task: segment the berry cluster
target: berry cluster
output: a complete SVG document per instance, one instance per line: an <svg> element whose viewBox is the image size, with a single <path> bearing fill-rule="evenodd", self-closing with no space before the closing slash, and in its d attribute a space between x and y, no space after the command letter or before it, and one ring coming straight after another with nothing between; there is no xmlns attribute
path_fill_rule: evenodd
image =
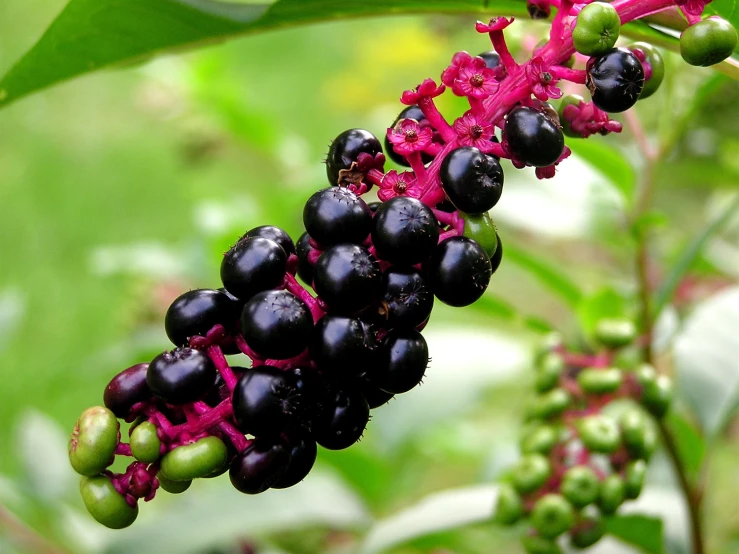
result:
<svg viewBox="0 0 739 554"><path fill-rule="evenodd" d="M186 291L170 305L164 328L176 348L115 375L105 391L104 406L88 409L80 416L69 444L71 465L84 477L80 488L87 508L99 522L116 529L132 524L138 513L138 499L151 500L160 487L172 493L183 492L192 479L214 477L228 471L235 489L251 494L298 484L311 471L318 448L345 449L360 439L373 409L422 382L430 356L421 331L428 322L435 298L451 306L465 307L481 297L499 265L504 249L488 212L501 200L504 174L499 160L506 158L517 168L532 166L539 178L552 178L556 165L569 155L563 135L583 137L622 130L608 113L627 110L657 89L664 73L660 54L653 47L639 42L628 49L614 48L621 24L678 5L692 24L684 33L683 56L690 63L713 63L728 56L736 43L736 32L725 21L699 20L705 2L684 0L615 0L613 3L554 1L558 9L548 39L521 65L509 53L503 30L514 21L503 17L477 23L476 30L489 35L494 51L471 57L466 51L455 54L440 83L430 79L401 95L405 107L384 135L384 145L370 132L356 128L343 132L332 142L325 162L330 186L311 195L303 209L304 234L295 243L284 230L268 225L248 230L224 256L220 269L223 288ZM540 399L539 416L548 419L599 407L615 393L653 390L596 365L581 373L577 366L551 378L553 390ZM448 89L467 100L471 108L449 124L433 100ZM563 96L557 84L564 80L588 86L591 98L567 97L558 112L547 102ZM590 434L573 430L564 438L556 432L551 452L560 453L561 441L584 440ZM550 0L529 1L530 12L537 18L550 15ZM131 456L135 459L121 475L109 469L116 455ZM231 367L225 356L242 352L252 360L251 367ZM521 493L557 486L561 475L530 485ZM119 418L131 423L128 444L121 442ZM386 153L396 164L409 169L384 171ZM376 187L379 202L366 203L362 196ZM590 391L590 376L606 392Z"/></svg>
<svg viewBox="0 0 739 554"><path fill-rule="evenodd" d="M587 548L598 542L605 532L604 516L613 515L624 501L637 498L641 491L648 461L656 446L656 430L648 414L661 419L668 410L672 393L669 378L657 375L651 366L645 365L626 371L614 366L618 351L634 340L635 328L629 320L602 320L597 327L596 336L602 346L601 353L590 355L567 351L555 336L537 355L535 385L537 395L527 411L525 427L520 444L523 456L507 475L506 481L500 486L496 518L501 524L512 525L527 517L530 530L522 539L524 548L531 554L556 554L562 552L555 540L566 532L572 547ZM641 405L624 407L623 399L629 399Z"/></svg>

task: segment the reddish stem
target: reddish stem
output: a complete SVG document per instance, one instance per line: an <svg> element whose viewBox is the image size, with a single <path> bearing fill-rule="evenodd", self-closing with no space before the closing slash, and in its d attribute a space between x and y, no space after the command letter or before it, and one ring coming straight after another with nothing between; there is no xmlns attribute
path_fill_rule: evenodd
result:
<svg viewBox="0 0 739 554"><path fill-rule="evenodd" d="M442 139L447 142L452 140L457 136L453 129L438 110L432 98L425 97L420 100L418 104L424 115L432 127L441 135Z"/></svg>

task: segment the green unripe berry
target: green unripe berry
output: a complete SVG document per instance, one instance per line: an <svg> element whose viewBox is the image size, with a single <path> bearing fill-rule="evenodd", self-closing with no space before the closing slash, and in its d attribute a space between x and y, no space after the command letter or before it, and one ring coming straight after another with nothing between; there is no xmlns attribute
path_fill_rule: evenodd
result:
<svg viewBox="0 0 739 554"><path fill-rule="evenodd" d="M573 138L583 138L581 134L576 132L572 129L570 121L565 116L565 109L572 104L577 107L585 100L582 96L575 94L570 94L564 96L561 100L559 106L558 113L563 133L567 136Z"/></svg>
<svg viewBox="0 0 739 554"><path fill-rule="evenodd" d="M632 409L622 413L619 419L619 423L623 442L631 458L648 460L656 448L657 440L656 432L652 424L640 410Z"/></svg>
<svg viewBox="0 0 739 554"><path fill-rule="evenodd" d="M542 395L536 399L533 408L533 412L536 417L543 419L553 418L562 414L569 406L572 400L570 394L565 390L561 388L556 388Z"/></svg>
<svg viewBox="0 0 739 554"><path fill-rule="evenodd" d="M598 542L604 535L606 531L605 523L600 515L591 515L590 514L582 517L570 532L570 542L572 546L582 549L589 548Z"/></svg>
<svg viewBox="0 0 739 554"><path fill-rule="evenodd" d="M647 98L656 92L663 81L665 72L664 61L658 49L652 45L646 42L636 42L627 47L630 51L638 50L644 53L645 60L651 68L652 72L650 78L645 80L644 85L639 97L640 100Z"/></svg>
<svg viewBox="0 0 739 554"><path fill-rule="evenodd" d="M555 541L536 535L528 535L521 538L522 545L527 554L561 554L562 551Z"/></svg>
<svg viewBox="0 0 739 554"><path fill-rule="evenodd" d="M537 364L535 380L535 387L537 391L541 393L546 392L554 388L558 385L560 376L565 368L565 364L561 355L551 352L541 357Z"/></svg>
<svg viewBox="0 0 739 554"><path fill-rule="evenodd" d="M464 222L464 227L463 236L473 239L483 248L491 259L497 250L498 240L494 224L488 212L480 214L470 214L459 212Z"/></svg>
<svg viewBox="0 0 739 554"><path fill-rule="evenodd" d="M596 324L595 335L596 340L601 344L609 348L620 348L629 345L637 337L637 330L635 325L631 320L623 318L605 318L600 320Z"/></svg>
<svg viewBox="0 0 739 554"><path fill-rule="evenodd" d="M135 428L131 434L130 441L130 447L133 456L140 461L146 463L152 463L158 460L160 456L161 442L157 434L157 428L153 423L146 421Z"/></svg>
<svg viewBox="0 0 739 554"><path fill-rule="evenodd" d="M684 60L691 65L698 66L710 66L720 62L732 55L737 46L738 38L736 29L727 21L719 17L710 17L692 25L683 31L680 37L680 53Z"/></svg>
<svg viewBox="0 0 739 554"><path fill-rule="evenodd" d="M624 478L624 491L626 499L636 499L640 494L642 490L646 474L647 466L645 460L637 460L631 462L626 466Z"/></svg>
<svg viewBox="0 0 739 554"><path fill-rule="evenodd" d="M623 374L621 370L617 368L586 368L579 373L577 379L579 385L584 392L592 394L605 394L617 391L620 387L623 381Z"/></svg>
<svg viewBox="0 0 739 554"><path fill-rule="evenodd" d="M551 475L551 466L550 462L545 456L538 454L531 454L521 458L513 469L511 476L514 488L520 493L524 494L535 491L545 484Z"/></svg>
<svg viewBox="0 0 739 554"><path fill-rule="evenodd" d="M159 471L156 476L159 483L160 487L167 492L173 494L179 494L186 491L191 485L192 481L174 481L169 479Z"/></svg>
<svg viewBox="0 0 739 554"><path fill-rule="evenodd" d="M587 56L600 56L614 47L619 36L621 23L617 10L609 4L602 2L594 2L585 6L577 16L576 25L572 32L573 42L576 50L580 53Z"/></svg>
<svg viewBox="0 0 739 554"><path fill-rule="evenodd" d="M553 539L567 531L573 526L575 519L575 512L573 506L562 496L558 494L547 494L536 502L530 515L531 524L539 532L542 537Z"/></svg>
<svg viewBox="0 0 739 554"><path fill-rule="evenodd" d="M160 469L162 474L167 478L174 481L189 481L196 478L204 477L219 470L227 464L228 454L227 449L222 440L214 436L208 436L194 443L178 447L169 452L162 458Z"/></svg>
<svg viewBox="0 0 739 554"><path fill-rule="evenodd" d="M599 453L612 453L617 450L620 445L620 433L619 428L615 420L609 416L603 415L595 415L586 417L579 421L578 428L581 440L589 451Z"/></svg>
<svg viewBox="0 0 739 554"><path fill-rule="evenodd" d="M614 513L625 500L625 485L623 479L619 476L614 474L609 476L601 483L600 496L598 500L598 505L602 513L609 515Z"/></svg>
<svg viewBox="0 0 739 554"><path fill-rule="evenodd" d="M594 470L587 466L573 466L564 474L560 488L560 491L565 498L576 507L580 508L592 503L598 499L600 490L600 481Z"/></svg>
<svg viewBox="0 0 739 554"><path fill-rule="evenodd" d="M673 393L672 382L666 375L660 375L654 382L644 386L642 394L641 402L650 413L657 418L661 418L667 413L672 399Z"/></svg>
<svg viewBox="0 0 739 554"><path fill-rule="evenodd" d="M81 475L91 477L97 475L112 463L118 440L120 425L112 411L104 407L99 406L89 408L81 414L76 423L68 445L69 459L74 470Z"/></svg>
<svg viewBox="0 0 739 554"><path fill-rule="evenodd" d="M555 351L555 350L563 345L563 339L561 334L557 332L550 332L541 340L536 349L534 360L536 365L538 366L543 357Z"/></svg>
<svg viewBox="0 0 739 554"><path fill-rule="evenodd" d="M512 486L505 484L499 485L495 516L496 521L504 525L512 525L518 521L523 515L524 511L522 499Z"/></svg>
<svg viewBox="0 0 739 554"><path fill-rule="evenodd" d="M138 516L138 506L131 507L126 500L115 488L109 477L102 475L83 477L80 483L80 490L83 501L89 513L101 524L112 529L120 529L130 526Z"/></svg>
<svg viewBox="0 0 739 554"><path fill-rule="evenodd" d="M548 425L539 425L524 435L521 441L521 449L522 453L527 454L539 453L540 454L548 454L557 442L560 434L556 428Z"/></svg>

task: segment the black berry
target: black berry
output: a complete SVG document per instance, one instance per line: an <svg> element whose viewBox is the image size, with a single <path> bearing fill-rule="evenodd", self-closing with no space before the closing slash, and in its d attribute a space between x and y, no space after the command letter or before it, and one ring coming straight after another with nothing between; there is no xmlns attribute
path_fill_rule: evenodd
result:
<svg viewBox="0 0 739 554"><path fill-rule="evenodd" d="M262 225L248 231L244 236L249 238L258 237L265 238L277 242L284 250L287 256L291 254L295 254L295 245L292 239L287 232L280 228L272 225Z"/></svg>
<svg viewBox="0 0 739 554"><path fill-rule="evenodd" d="M475 147L465 146L453 150L442 162L439 175L443 189L449 198L459 210L472 214L487 212L499 201L502 193L504 177L502 169L498 161L491 156L485 154Z"/></svg>
<svg viewBox="0 0 739 554"><path fill-rule="evenodd" d="M439 300L452 306L459 307L471 304L480 298L488 286L492 273L490 260L482 247L475 241L466 237L451 237L440 243L435 253L425 267L433 292Z"/></svg>
<svg viewBox="0 0 739 554"><path fill-rule="evenodd" d="M285 473L290 463L290 451L287 445L280 439L271 439L257 438L243 451L236 456L230 465L229 474L232 485L242 493L251 494L257 494L263 492L279 481Z"/></svg>
<svg viewBox="0 0 739 554"><path fill-rule="evenodd" d="M360 389L368 404L370 409L374 409L388 403L395 395L381 389L367 378L365 378L360 381Z"/></svg>
<svg viewBox="0 0 739 554"><path fill-rule="evenodd" d="M360 319L339 316L328 314L319 321L314 328L309 350L320 371L337 378L345 378L358 375L372 365L376 347L373 334L369 325Z"/></svg>
<svg viewBox="0 0 739 554"><path fill-rule="evenodd" d="M564 138L561 128L541 112L529 107L516 107L507 116L504 131L504 138L507 142L510 152L520 161L535 167L544 167L555 163L562 154L564 147Z"/></svg>
<svg viewBox="0 0 739 554"><path fill-rule="evenodd" d="M290 461L286 471L279 480L271 486L275 489L282 489L290 487L300 482L307 476L314 465L317 454L317 442L307 435L302 435L296 438L290 437L288 441L290 444Z"/></svg>
<svg viewBox="0 0 739 554"><path fill-rule="evenodd" d="M352 129L343 132L334 139L330 146L326 161L327 174L330 185L335 186L346 182L341 180L342 174L342 170L350 170L360 154L365 153L374 156L382 151L381 145L378 139L370 132L362 129Z"/></svg>
<svg viewBox="0 0 739 554"><path fill-rule="evenodd" d="M283 282L286 269L287 256L283 248L275 241L259 237L244 237L225 254L221 264L220 273L221 279L226 289L236 297L245 300L259 292L275 288Z"/></svg>
<svg viewBox="0 0 739 554"><path fill-rule="evenodd" d="M430 315L433 307L434 297L430 290L424 277L419 271L411 267L390 267L383 275L383 292L379 309L379 319L380 325L390 328L398 327L413 328L424 322Z"/></svg>
<svg viewBox="0 0 739 554"><path fill-rule="evenodd" d="M302 412L302 399L292 375L272 366L262 365L249 370L242 375L234 389L232 398L234 415L239 428L243 433L257 436L268 435L278 435L282 432L297 426Z"/></svg>
<svg viewBox="0 0 739 554"><path fill-rule="evenodd" d="M178 348L171 351L164 352L153 359L148 368L147 375L147 383L150 390L169 404L178 405L195 401L199 399L214 385L216 378L216 369L209 357L202 352L191 348Z"/></svg>
<svg viewBox="0 0 739 554"><path fill-rule="evenodd" d="M185 293L180 296L170 305L165 316L165 330L170 340L177 346L186 346L190 337L198 335L203 336L213 327L219 323L227 329L231 327L238 318L238 304L234 303L227 295L220 291L207 289L196 289Z"/></svg>
<svg viewBox="0 0 739 554"><path fill-rule="evenodd" d="M313 279L313 264L309 261L308 257L311 251L314 250L310 245L310 235L306 232L301 235L296 246L296 252L298 259L297 274L307 285L312 285Z"/></svg>
<svg viewBox="0 0 739 554"><path fill-rule="evenodd" d="M379 258L395 264L406 265L413 265L425 261L434 250L438 241L439 229L436 219L431 209L417 199L406 197L394 197L382 205L378 210L373 220L372 240Z"/></svg>
<svg viewBox="0 0 739 554"><path fill-rule="evenodd" d="M487 68L492 69L500 65L500 56L494 51L488 51L477 55L485 61Z"/></svg>
<svg viewBox="0 0 739 554"><path fill-rule="evenodd" d="M303 220L306 230L313 239L321 245L327 247L342 243L361 244L367 237L371 231L372 215L366 203L359 197L348 189L340 187L332 187L315 192L304 205Z"/></svg>
<svg viewBox="0 0 739 554"><path fill-rule="evenodd" d="M265 291L257 294L246 304L242 313L241 322L242 333L247 344L260 356L275 359L287 359L298 355L307 347L313 326L313 320L309 308L304 302L288 291Z"/></svg>
<svg viewBox="0 0 739 554"><path fill-rule="evenodd" d="M317 293L328 305L332 312L343 315L350 315L364 309L377 299L380 293L382 276L377 260L365 249L359 246L347 244L341 244L333 247L325 251L318 260L314 269L314 286Z"/></svg>
<svg viewBox="0 0 739 554"><path fill-rule="evenodd" d="M347 448L360 439L369 420L369 406L360 389L352 386L347 385L341 388L330 387L325 394L322 401L321 414L314 423L312 430L313 436L320 445L327 449L336 450Z"/></svg>
<svg viewBox="0 0 739 554"><path fill-rule="evenodd" d="M493 254L492 258L490 258L491 270L491 274L496 272L502 260L503 252L503 248L502 243L500 238L496 232L497 246L495 251Z"/></svg>
<svg viewBox="0 0 739 554"><path fill-rule="evenodd" d="M149 363L141 363L128 368L117 375L109 382L104 392L104 404L118 419L126 419L129 415L130 409L134 404L151 399L151 392L146 382Z"/></svg>
<svg viewBox="0 0 739 554"><path fill-rule="evenodd" d="M591 58L588 63L587 87L590 91L593 102L598 108L607 112L623 112L635 105L642 91L644 84L644 72L642 64L632 52L624 48L615 48L597 58Z"/></svg>
<svg viewBox="0 0 739 554"><path fill-rule="evenodd" d="M429 361L427 343L419 332L412 330L391 330L383 340L380 348L379 361L368 376L371 382L381 389L390 393L399 394L409 391L421 382Z"/></svg>

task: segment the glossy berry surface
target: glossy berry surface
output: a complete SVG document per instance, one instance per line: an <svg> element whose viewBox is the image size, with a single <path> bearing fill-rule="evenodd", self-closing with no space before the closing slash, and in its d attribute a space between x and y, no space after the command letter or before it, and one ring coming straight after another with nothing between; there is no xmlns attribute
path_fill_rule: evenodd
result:
<svg viewBox="0 0 739 554"><path fill-rule="evenodd" d="M482 296L488 286L492 273L490 260L482 247L474 241L465 237L451 237L440 243L433 256L424 266L433 292L439 300L449 305L458 307L472 304Z"/></svg>
<svg viewBox="0 0 739 554"><path fill-rule="evenodd" d="M598 1L587 5L581 10L576 19L575 27L572 32L572 37L575 48L579 53L588 56L596 56L601 55L614 47L619 37L621 23L617 10L608 3Z"/></svg>
<svg viewBox="0 0 739 554"><path fill-rule="evenodd" d="M197 336L205 336L210 329L218 324L223 325L228 330L238 318L239 314L236 310L236 306L226 294L218 290L202 289L195 289L180 295L169 307L165 316L165 330L169 339L177 346L187 346L190 337Z"/></svg>
<svg viewBox="0 0 739 554"><path fill-rule="evenodd" d="M412 330L404 330L394 329L383 338L380 349L377 363L369 375L370 380L380 388L388 392L396 394L407 392L419 384L423 378L429 361L427 343L419 332Z"/></svg>
<svg viewBox="0 0 739 554"><path fill-rule="evenodd" d="M289 373L274 367L264 365L249 370L239 379L233 392L232 402L234 415L239 428L243 433L257 436L268 435L278 435L282 432L297 426L302 412L303 400L293 376Z"/></svg>
<svg viewBox="0 0 739 554"><path fill-rule="evenodd" d="M80 483L80 490L83 501L90 514L101 524L112 529L120 529L130 526L136 519L138 515L138 506L131 507L125 499L115 488L109 477L105 475L99 475L83 479Z"/></svg>
<svg viewBox="0 0 739 554"><path fill-rule="evenodd" d="M731 56L736 48L738 40L737 31L730 22L718 17L709 17L690 26L681 33L680 40L680 54L686 62L695 66L709 66L720 62Z"/></svg>
<svg viewBox="0 0 739 554"><path fill-rule="evenodd" d="M663 58L658 49L654 46L645 42L636 42L628 46L628 49L634 53L639 59L639 53L643 56L646 63L650 66L651 73L647 79L645 70L645 82L641 93L639 97L640 100L647 98L654 94L659 88L665 76L665 67Z"/></svg>
<svg viewBox="0 0 739 554"><path fill-rule="evenodd" d="M312 357L321 372L337 378L346 378L360 374L373 365L376 348L373 332L368 324L360 319L327 314L315 325L309 349Z"/></svg>
<svg viewBox="0 0 739 554"><path fill-rule="evenodd" d="M378 139L370 132L362 129L350 129L339 134L330 145L326 160L327 176L330 184L333 186L340 184L341 170L349 170L358 157L362 153L366 153L374 156L382 151L381 145Z"/></svg>
<svg viewBox="0 0 739 554"><path fill-rule="evenodd" d="M220 470L228 464L228 452L225 443L216 436L207 436L189 444L178 446L163 456L160 467L161 472L169 479L175 481L190 481L197 478L202 478Z"/></svg>
<svg viewBox="0 0 739 554"><path fill-rule="evenodd" d="M301 481L308 475L314 464L317 456L317 442L307 435L303 435L298 438L291 438L289 442L290 446L290 461L284 474L273 484L271 488L282 489L290 487L295 485Z"/></svg>
<svg viewBox="0 0 739 554"><path fill-rule="evenodd" d="M499 267L502 261L503 255L503 248L500 236L496 234L496 247L495 251L493 255L490 259L491 269L491 273L495 273Z"/></svg>
<svg viewBox="0 0 739 554"><path fill-rule="evenodd" d="M298 259L297 274L304 283L311 285L313 281L313 270L314 264L310 262L309 257L310 253L314 250L310 244L311 236L305 231L300 237L296 245L296 254Z"/></svg>
<svg viewBox="0 0 739 554"><path fill-rule="evenodd" d="M370 409L374 409L386 404L394 397L394 394L381 389L366 378L360 380L360 386L361 392L368 404Z"/></svg>
<svg viewBox="0 0 739 554"><path fill-rule="evenodd" d="M200 351L189 348L178 348L171 351L164 352L153 359L149 366L147 374L147 383L150 390L166 402L175 405L183 404L197 400L216 382L216 370L210 358Z"/></svg>
<svg viewBox="0 0 739 554"><path fill-rule="evenodd" d="M642 64L632 52L624 48L615 48L599 57L591 59L588 63L587 87L590 91L593 103L603 111L614 113L625 111L634 106L643 90L644 82L644 72Z"/></svg>
<svg viewBox="0 0 739 554"><path fill-rule="evenodd" d="M519 107L512 110L507 116L503 136L512 155L517 159L531 166L542 167L554 164L562 154L564 147L564 137L562 131L556 124L540 111L527 107Z"/></svg>
<svg viewBox="0 0 739 554"><path fill-rule="evenodd" d="M434 302L434 297L428 286L425 278L421 272L411 267L391 267L383 273L382 296L380 304L378 322L381 326L409 328L414 328L422 323L430 316Z"/></svg>
<svg viewBox="0 0 739 554"><path fill-rule="evenodd" d="M257 294L246 304L242 313L241 322L242 333L246 342L259 356L275 359L287 359L298 355L307 347L313 326L313 319L307 304L288 291L265 291Z"/></svg>
<svg viewBox="0 0 739 554"><path fill-rule="evenodd" d="M360 244L366 239L371 230L372 216L368 206L361 198L346 188L340 187L331 187L316 192L309 198L304 207L303 216L303 222L306 230L313 239L325 248L341 243Z"/></svg>
<svg viewBox="0 0 739 554"><path fill-rule="evenodd" d="M485 62L487 68L492 69L497 68L500 64L500 56L495 51L491 50L478 54L478 57L482 58Z"/></svg>
<svg viewBox="0 0 739 554"><path fill-rule="evenodd" d="M247 237L242 239L224 255L220 270L220 276L225 288L233 295L239 299L246 300L252 297L256 293L277 287L283 282L287 261L287 256L283 248L275 241L260 237Z"/></svg>
<svg viewBox="0 0 739 554"><path fill-rule="evenodd" d="M493 157L485 154L475 147L463 146L452 151L442 162L439 175L442 186L447 195L457 208L463 212L474 214L486 212L496 205L502 194L504 178L502 169L499 162Z"/></svg>
<svg viewBox="0 0 739 554"><path fill-rule="evenodd" d="M378 210L373 221L372 240L379 258L400 265L412 265L423 262L432 254L438 241L439 229L433 212L424 204L416 199L408 197L395 197L384 203Z"/></svg>
<svg viewBox="0 0 739 554"><path fill-rule="evenodd" d="M380 296L382 275L377 260L363 247L347 244L341 244L333 247L325 251L318 260L314 269L314 285L316 293L327 303L332 312L342 315L350 315L366 308Z"/></svg>
<svg viewBox="0 0 739 554"><path fill-rule="evenodd" d="M245 235L245 237L259 237L271 240L279 244L285 252L288 257L291 254L295 254L295 245L288 233L279 227L272 225L262 225L249 230Z"/></svg>
<svg viewBox="0 0 739 554"><path fill-rule="evenodd" d="M471 214L461 213L464 224L463 236L471 239L478 243L491 258L495 255L499 242L493 221L488 213L476 214Z"/></svg>
<svg viewBox="0 0 739 554"><path fill-rule="evenodd" d="M263 492L279 481L285 473L290 463L290 448L280 439L274 440L257 438L242 452L237 455L230 465L229 475L232 485L239 491L246 494L257 494Z"/></svg>
<svg viewBox="0 0 739 554"><path fill-rule="evenodd" d="M355 443L360 439L369 420L369 405L359 389L349 385L340 387L332 387L327 390L322 401L321 408L322 412L315 422L312 431L317 443L327 449L336 450L347 448Z"/></svg>
<svg viewBox="0 0 739 554"><path fill-rule="evenodd" d="M118 442L119 423L113 413L106 408L99 406L89 408L82 413L76 423L68 444L68 450L70 462L74 470L78 473L85 476L93 476L103 471L112 461L115 449Z"/></svg>
<svg viewBox="0 0 739 554"><path fill-rule="evenodd" d="M103 397L105 406L112 411L117 418L124 419L128 417L131 407L135 404L150 399L152 394L148 386L146 380L149 363L141 363L130 367L115 376L108 384L105 389Z"/></svg>

